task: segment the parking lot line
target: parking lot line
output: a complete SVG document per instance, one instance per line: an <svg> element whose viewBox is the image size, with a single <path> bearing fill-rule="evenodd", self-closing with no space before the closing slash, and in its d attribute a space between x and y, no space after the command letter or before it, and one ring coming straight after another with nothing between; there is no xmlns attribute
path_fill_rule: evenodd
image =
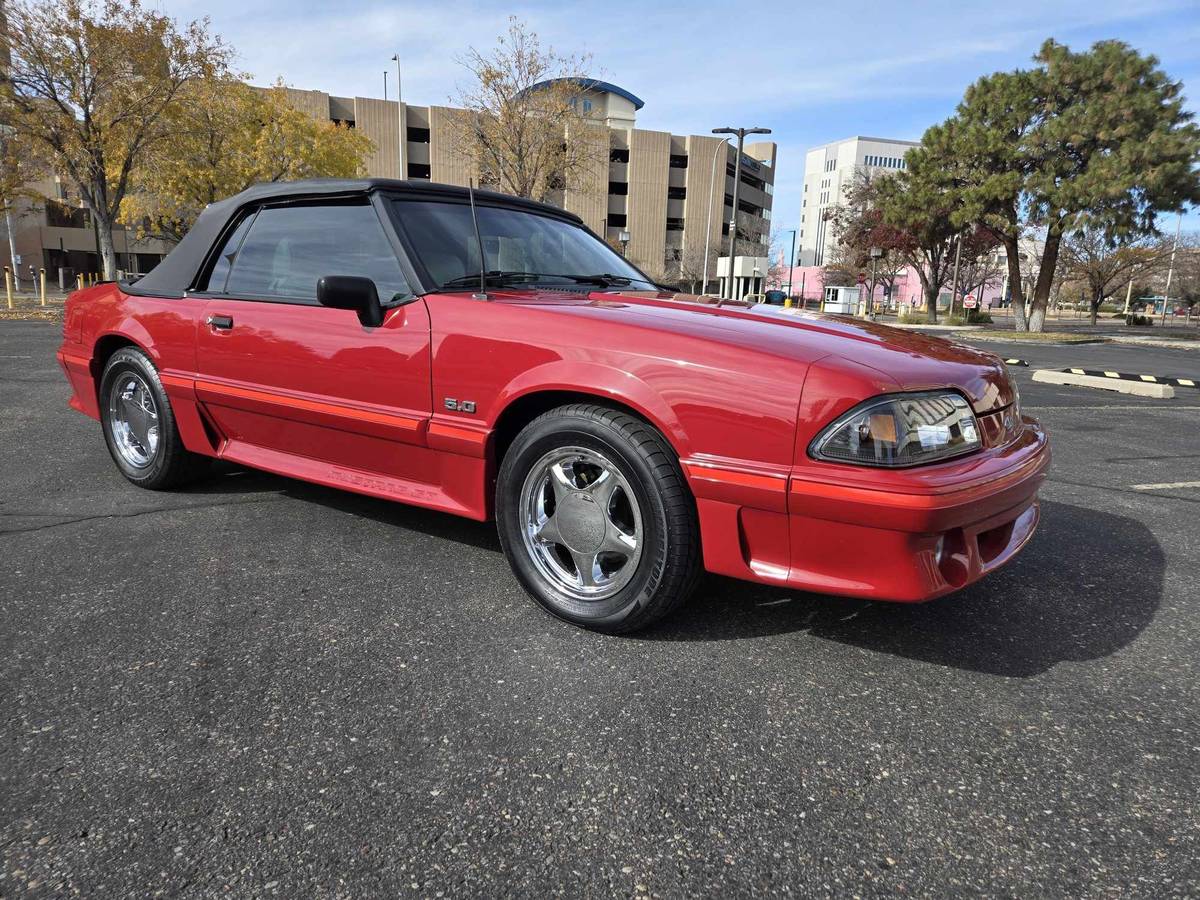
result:
<svg viewBox="0 0 1200 900"><path fill-rule="evenodd" d="M1131 485L1132 489L1141 491L1164 490L1187 488L1200 488L1200 481L1186 481L1182 482L1160 483L1138 484Z"/></svg>

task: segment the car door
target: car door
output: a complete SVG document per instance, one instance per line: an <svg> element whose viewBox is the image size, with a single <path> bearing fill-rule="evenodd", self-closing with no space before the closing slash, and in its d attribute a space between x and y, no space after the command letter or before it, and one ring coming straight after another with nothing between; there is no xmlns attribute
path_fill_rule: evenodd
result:
<svg viewBox="0 0 1200 900"><path fill-rule="evenodd" d="M226 240L207 277L207 304L197 337L197 396L222 439L222 455L245 463L306 478L392 493L403 489L392 481L376 485L362 479L372 474L410 482L430 483L436 479L435 464L424 441L431 410L430 321L424 301L413 294L394 240L369 199L328 202L288 202L249 211ZM354 275L372 278L385 309L381 327L364 327L354 311L322 307L316 300L317 280L326 275Z"/></svg>

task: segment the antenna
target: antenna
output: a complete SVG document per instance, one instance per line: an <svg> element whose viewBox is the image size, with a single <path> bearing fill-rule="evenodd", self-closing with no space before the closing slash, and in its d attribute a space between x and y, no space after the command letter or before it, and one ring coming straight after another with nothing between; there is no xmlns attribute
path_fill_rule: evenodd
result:
<svg viewBox="0 0 1200 900"><path fill-rule="evenodd" d="M473 179L469 179L469 197L472 220L480 258L480 281L479 292L474 295L473 299L486 300L490 299L486 290L486 260L478 222L474 193Z"/></svg>

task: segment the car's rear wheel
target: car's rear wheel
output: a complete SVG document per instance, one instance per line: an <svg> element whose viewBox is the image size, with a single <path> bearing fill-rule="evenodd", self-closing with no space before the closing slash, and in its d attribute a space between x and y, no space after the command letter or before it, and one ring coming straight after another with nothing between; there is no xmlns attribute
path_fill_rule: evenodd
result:
<svg viewBox="0 0 1200 900"><path fill-rule="evenodd" d="M673 610L690 594L701 566L695 506L675 456L661 435L644 421L620 411L586 403L553 409L534 420L520 433L506 453L497 482L496 507L500 540L516 575L532 598L550 613L584 627L616 634L643 628Z"/></svg>
<svg viewBox="0 0 1200 900"><path fill-rule="evenodd" d="M182 443L171 406L154 365L143 352L135 348L122 348L111 356L105 366L98 395L103 432L111 455L118 468L129 481L143 488L159 490L176 487L196 478L208 468L209 458L189 452Z"/></svg>

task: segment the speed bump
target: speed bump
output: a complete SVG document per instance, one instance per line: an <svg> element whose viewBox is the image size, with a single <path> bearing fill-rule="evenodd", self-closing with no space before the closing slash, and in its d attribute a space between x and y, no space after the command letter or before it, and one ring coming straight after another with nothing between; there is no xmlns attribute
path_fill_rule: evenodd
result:
<svg viewBox="0 0 1200 900"><path fill-rule="evenodd" d="M1161 376L1145 374L1126 373L1108 370L1095 370L1080 368L1068 368L1063 370L1072 374L1142 382L1142 383L1166 385L1193 388L1200 387L1200 380L1192 378Z"/></svg>

